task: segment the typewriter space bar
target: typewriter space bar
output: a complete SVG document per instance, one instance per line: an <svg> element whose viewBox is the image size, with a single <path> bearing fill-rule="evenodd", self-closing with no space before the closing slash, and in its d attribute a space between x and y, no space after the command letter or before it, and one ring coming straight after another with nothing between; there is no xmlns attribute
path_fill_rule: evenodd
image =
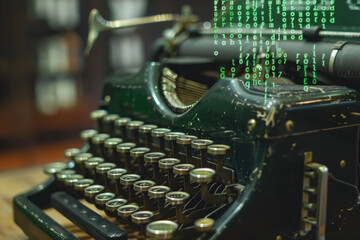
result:
<svg viewBox="0 0 360 240"><path fill-rule="evenodd" d="M98 240L127 240L127 233L116 225L101 216L82 204L69 194L65 192L57 192L52 194L51 199L54 208L57 210L75 224L80 227L83 231L87 232L90 236Z"/></svg>

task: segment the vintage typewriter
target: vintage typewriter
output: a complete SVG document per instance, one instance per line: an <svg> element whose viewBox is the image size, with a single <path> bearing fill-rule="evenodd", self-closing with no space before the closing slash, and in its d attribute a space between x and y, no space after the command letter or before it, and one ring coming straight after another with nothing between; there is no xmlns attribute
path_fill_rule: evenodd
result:
<svg viewBox="0 0 360 240"><path fill-rule="evenodd" d="M14 198L14 220L31 239L78 239L75 235L42 211L53 207L94 239L278 239L360 239L359 157L360 99L356 82L359 78L358 57L360 46L352 42L340 43L336 40L323 41L321 50L330 54L323 72L323 85L309 86L306 92L300 80L288 64L288 78L293 80L267 85L260 81L250 85L240 76L219 78L218 70L232 59L238 57L237 46L223 46L223 55L213 57L213 37L210 31L199 26L187 7L181 16L166 14L134 20L105 21L95 9L90 15L90 48L100 31L126 26L165 21L176 21L174 27L165 32L165 36L155 44L151 60L141 71L135 74L123 72L112 75L106 80L99 109L90 113L91 118L96 121L96 128L82 131L83 147L64 150L68 161L47 165L44 170L51 175L48 181ZM313 39L330 34L316 28L303 33ZM312 48L313 42L306 40L296 42L298 49ZM277 43L289 52L294 48L293 42L281 41ZM339 38L354 37L357 33L345 33ZM346 84L352 87L338 86Z"/></svg>

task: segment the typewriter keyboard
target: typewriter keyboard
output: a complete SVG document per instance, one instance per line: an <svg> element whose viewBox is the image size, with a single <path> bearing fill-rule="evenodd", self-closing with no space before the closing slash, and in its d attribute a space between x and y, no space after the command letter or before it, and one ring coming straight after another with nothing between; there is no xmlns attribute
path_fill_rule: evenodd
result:
<svg viewBox="0 0 360 240"><path fill-rule="evenodd" d="M111 222L115 224L127 234L128 239L135 238L170 239L174 237L195 237L212 230L216 220L241 193L244 187L234 181L234 171L223 166L230 148L226 145L215 143L208 139L202 139L166 128L159 128L155 125L108 113L104 110L96 110L91 113L91 118L97 121L97 129L83 130L80 135L85 142L83 149L73 148L65 150L65 157L74 162L74 167L70 169L58 164L52 164L45 167L45 171L50 174L54 174L58 186L75 199L67 199L68 203L83 198L90 204L94 204L99 211L103 211ZM101 223L91 224L91 217L82 215L86 211L75 203L79 217L75 214L68 216L74 223L80 223L82 229L97 239L103 238L100 231L94 233ZM64 201L65 196L58 196L57 201ZM85 221L88 225L81 225L81 221ZM210 157L217 161L207 161Z"/></svg>

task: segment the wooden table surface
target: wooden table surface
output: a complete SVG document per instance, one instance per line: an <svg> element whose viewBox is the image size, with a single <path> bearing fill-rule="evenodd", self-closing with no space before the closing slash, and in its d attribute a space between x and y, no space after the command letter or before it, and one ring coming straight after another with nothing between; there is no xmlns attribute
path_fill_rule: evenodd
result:
<svg viewBox="0 0 360 240"><path fill-rule="evenodd" d="M5 171L0 174L0 235L0 239L13 240L17 240L28 239L19 227L14 223L13 218L13 206L12 201L14 196L18 194L26 191L41 183L47 179L47 177L42 171L42 166L35 166L17 170Z"/></svg>

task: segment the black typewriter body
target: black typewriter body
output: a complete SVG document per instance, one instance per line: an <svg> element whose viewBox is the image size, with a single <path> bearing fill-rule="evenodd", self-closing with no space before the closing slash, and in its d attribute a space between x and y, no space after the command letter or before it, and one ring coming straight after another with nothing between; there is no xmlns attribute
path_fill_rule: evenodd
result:
<svg viewBox="0 0 360 240"><path fill-rule="evenodd" d="M54 208L95 239L215 239L338 240L360 240L359 156L360 136L360 95L358 91L344 86L326 85L309 86L305 92L303 85L256 82L248 86L249 81L239 77L218 78L208 73L207 69L218 70L227 58L232 60L234 52L230 47L225 49L231 56L220 56L216 60L210 59L206 50L212 46L198 48L205 42L212 45L211 38L200 36L190 29L185 39L176 50L178 55L170 54L163 58L164 44L154 50L155 56L136 74L120 73L109 76L104 86L99 110L94 111L90 116L97 121L97 128L80 133L85 145L76 150L64 151L68 161L65 167L52 166L50 180L14 198L14 220L31 239L78 239L75 235L44 213L43 209ZM116 210L104 201L107 196L124 202ZM91 181L86 188L74 188L83 177ZM168 191L162 195L150 192L151 188L160 186ZM96 213L85 204L95 204L98 209ZM113 169L117 169L117 177L107 174ZM175 164L168 168L165 163L164 159ZM145 185L136 185L136 181L147 181ZM107 164L108 169L98 167L102 164ZM331 74L325 73L325 78L331 78ZM63 171L70 171L62 178ZM90 192L91 185L97 187ZM70 177L81 174L79 178Z"/></svg>

